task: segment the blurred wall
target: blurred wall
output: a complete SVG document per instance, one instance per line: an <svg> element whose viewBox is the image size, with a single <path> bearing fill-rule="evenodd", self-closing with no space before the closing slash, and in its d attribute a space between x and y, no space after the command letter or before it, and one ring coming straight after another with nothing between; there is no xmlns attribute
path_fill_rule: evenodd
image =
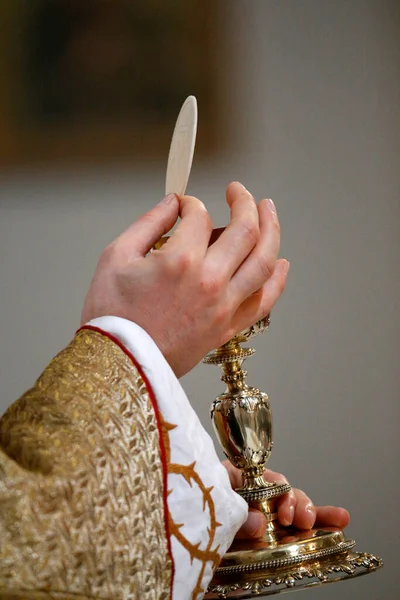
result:
<svg viewBox="0 0 400 600"><path fill-rule="evenodd" d="M257 197L273 197L282 223L282 254L291 261L289 284L282 300L274 312L270 332L255 342L257 353L248 364L250 382L265 389L271 397L275 420L275 446L270 466L285 473L294 485L306 489L316 502L344 505L353 513L348 533L358 541L358 548L384 557L387 568L372 576L312 591L314 598L389 599L397 597L396 575L398 506L399 338L400 96L400 8L397 0L285 0L229 0L226 10L221 48L225 65L222 88L232 129L232 149L215 162L195 162L189 191L205 200L218 226L228 220L223 198L226 183L239 178ZM69 172L2 172L0 182L0 233L1 263L0 361L3 409L28 387L53 355L68 342L77 326L84 295L101 249L140 214L159 200L163 190L164 165L152 169L118 168ZM200 365L182 383L208 430L208 407L221 388L217 369Z"/></svg>

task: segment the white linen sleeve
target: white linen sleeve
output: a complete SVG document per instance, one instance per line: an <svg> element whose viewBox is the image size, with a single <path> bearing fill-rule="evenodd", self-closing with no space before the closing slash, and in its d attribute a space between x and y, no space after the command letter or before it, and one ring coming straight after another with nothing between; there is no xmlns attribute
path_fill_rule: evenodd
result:
<svg viewBox="0 0 400 600"><path fill-rule="evenodd" d="M246 502L232 490L226 469L220 463L212 440L201 424L177 378L152 338L137 324L122 318L107 316L91 320L87 325L93 326L118 339L138 363L146 376L154 394L165 428L168 432L169 457L168 470L168 503L172 556L174 564L173 600L202 599L218 562L231 544L236 533L247 517L248 510Z"/></svg>

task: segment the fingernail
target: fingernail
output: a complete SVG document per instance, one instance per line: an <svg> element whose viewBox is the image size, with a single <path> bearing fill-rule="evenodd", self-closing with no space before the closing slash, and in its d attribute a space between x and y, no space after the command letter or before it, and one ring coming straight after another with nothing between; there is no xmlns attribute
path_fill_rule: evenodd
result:
<svg viewBox="0 0 400 600"><path fill-rule="evenodd" d="M159 205L166 205L172 202L176 196L174 193L170 193L161 200L158 204Z"/></svg>
<svg viewBox="0 0 400 600"><path fill-rule="evenodd" d="M306 511L310 519L310 526L311 528L314 524L316 516L316 514L314 506L312 504L308 504L305 508Z"/></svg>
<svg viewBox="0 0 400 600"><path fill-rule="evenodd" d="M249 511L246 523L246 527L248 534L252 537L258 537L262 536L265 530L266 524L266 520L262 513L253 511Z"/></svg>
<svg viewBox="0 0 400 600"><path fill-rule="evenodd" d="M274 203L271 198L267 200L268 207L271 212L275 214L277 214L276 208Z"/></svg>
<svg viewBox="0 0 400 600"><path fill-rule="evenodd" d="M295 508L294 504L291 504L289 508L289 523L287 524L291 525L293 522L295 510Z"/></svg>
<svg viewBox="0 0 400 600"><path fill-rule="evenodd" d="M280 520L283 526L288 526L292 525L294 517L295 510L295 506L292 499L290 499L290 503L288 507L287 508L287 512L285 516L280 516Z"/></svg>
<svg viewBox="0 0 400 600"><path fill-rule="evenodd" d="M286 275L287 274L290 268L290 262L286 260L284 265L284 269Z"/></svg>
<svg viewBox="0 0 400 600"><path fill-rule="evenodd" d="M235 181L234 183L240 186L244 191L248 192L247 188L240 182L239 181Z"/></svg>

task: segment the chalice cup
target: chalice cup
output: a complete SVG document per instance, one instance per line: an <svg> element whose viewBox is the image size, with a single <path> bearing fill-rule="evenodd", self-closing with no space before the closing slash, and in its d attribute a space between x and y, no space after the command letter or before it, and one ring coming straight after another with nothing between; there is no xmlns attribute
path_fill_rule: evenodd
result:
<svg viewBox="0 0 400 600"><path fill-rule="evenodd" d="M308 531L300 531L293 527L284 527L279 524L277 516L277 504L280 497L291 490L290 484L281 482L269 483L264 480L263 473L273 447L271 406L267 394L246 384L246 372L242 367L243 361L255 353L253 348L244 348L241 344L268 329L271 319L267 316L204 358L204 363L218 365L223 369L221 379L226 385L225 391L214 400L211 409L211 417L216 435L224 453L233 465L242 470L243 485L235 491L248 502L249 506L258 508L266 517L267 525L264 537L256 540L235 540L216 570L206 595L206 599L248 598L273 594L342 580L373 572L383 565L382 560L376 556L354 551L355 541L346 538L339 528L312 529Z"/></svg>

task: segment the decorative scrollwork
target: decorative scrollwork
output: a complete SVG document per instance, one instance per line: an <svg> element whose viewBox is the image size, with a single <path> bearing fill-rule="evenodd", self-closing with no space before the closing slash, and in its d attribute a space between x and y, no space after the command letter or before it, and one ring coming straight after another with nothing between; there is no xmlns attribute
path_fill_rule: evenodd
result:
<svg viewBox="0 0 400 600"><path fill-rule="evenodd" d="M254 449L247 446L243 449L242 454L243 459L244 457L245 465L249 467L254 467L258 465L264 465L268 458L270 453L269 448L265 449Z"/></svg>
<svg viewBox="0 0 400 600"><path fill-rule="evenodd" d="M260 408L265 408L270 411L270 406L267 395L261 392L256 388L249 388L249 394L242 397L239 401L239 406L244 409L248 412L252 412Z"/></svg>
<svg viewBox="0 0 400 600"><path fill-rule="evenodd" d="M308 587L314 585L362 575L368 573L381 567L383 563L381 559L373 555L364 553L353 553L349 554L336 556L336 560L331 560L325 564L320 562L309 565L300 566L296 569L272 574L268 577L264 576L260 579L237 583L232 582L213 584L209 586L206 598L217 598L221 600L227 599L234 592L234 598L248 598L252 596L275 594L294 587ZM304 583L304 579L310 579Z"/></svg>
<svg viewBox="0 0 400 600"><path fill-rule="evenodd" d="M213 404L211 410L211 418L214 412L219 412L226 417L238 406L248 412L253 412L261 408L264 408L270 411L270 404L267 396L255 388L251 388L251 393L242 395L244 396L238 398L238 401L234 398L228 396L224 397L222 396L216 399Z"/></svg>
<svg viewBox="0 0 400 600"><path fill-rule="evenodd" d="M261 319L254 324L233 338L235 340L241 342L246 341L264 332L269 328L270 322L270 316L268 315Z"/></svg>
<svg viewBox="0 0 400 600"><path fill-rule="evenodd" d="M230 413L237 407L237 403L235 399L226 398L228 399L221 398L217 398L214 402L211 409L211 418L214 412L219 412L225 417L229 416Z"/></svg>

